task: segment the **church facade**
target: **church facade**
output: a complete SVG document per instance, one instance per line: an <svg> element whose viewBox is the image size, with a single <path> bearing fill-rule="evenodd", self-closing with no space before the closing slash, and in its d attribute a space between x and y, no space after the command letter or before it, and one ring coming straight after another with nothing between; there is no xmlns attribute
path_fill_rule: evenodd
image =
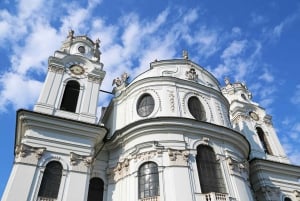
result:
<svg viewBox="0 0 300 201"><path fill-rule="evenodd" d="M272 119L263 108L253 101L251 93L243 83L232 83L225 78L225 86L221 87L218 81L211 73L189 59L186 51L182 58L150 62L150 68L129 82L126 72L114 80L113 97L107 107L103 108L100 121L97 117L98 98L105 73L100 57L99 40L93 41L85 36L74 36L74 32L70 31L61 48L49 57L47 74L42 91L33 111L25 110L18 110L15 140L15 158L11 174L1 201L161 201L300 201L300 167L290 163L280 143L272 123Z"/></svg>

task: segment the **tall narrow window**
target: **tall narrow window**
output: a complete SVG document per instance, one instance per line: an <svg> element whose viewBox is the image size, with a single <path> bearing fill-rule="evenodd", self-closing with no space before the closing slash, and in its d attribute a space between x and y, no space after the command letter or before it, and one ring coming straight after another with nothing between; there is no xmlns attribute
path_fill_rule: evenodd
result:
<svg viewBox="0 0 300 201"><path fill-rule="evenodd" d="M270 147L265 134L263 130L259 127L257 127L257 129L256 127L257 133L259 137L259 138L264 150L264 152L268 154L272 154Z"/></svg>
<svg viewBox="0 0 300 201"><path fill-rule="evenodd" d="M200 121L203 120L204 120L205 116L205 112L203 106L197 97L193 96L188 99L188 108L190 112L195 119Z"/></svg>
<svg viewBox="0 0 300 201"><path fill-rule="evenodd" d="M38 195L39 197L46 198L57 199L59 191L60 183L61 183L62 171L62 166L59 162L55 161L53 161L48 163L45 169L41 184Z"/></svg>
<svg viewBox="0 0 300 201"><path fill-rule="evenodd" d="M88 197L87 201L103 201L104 184L103 180L99 178L92 178L90 181L89 186Z"/></svg>
<svg viewBox="0 0 300 201"><path fill-rule="evenodd" d="M138 173L138 178L139 196L138 194L139 199L143 199L143 198L159 196L159 177L157 164L153 162L147 162L140 166Z"/></svg>
<svg viewBox="0 0 300 201"><path fill-rule="evenodd" d="M213 150L210 146L202 145L201 145L197 147L197 154L196 159L199 178L201 186L201 189L202 193L218 192L219 193L226 193L226 189L224 183L220 165L216 158L215 154Z"/></svg>
<svg viewBox="0 0 300 201"><path fill-rule="evenodd" d="M60 109L63 110L71 112L75 112L76 110L77 103L80 89L80 86L78 82L76 81L69 81L66 86L65 89Z"/></svg>

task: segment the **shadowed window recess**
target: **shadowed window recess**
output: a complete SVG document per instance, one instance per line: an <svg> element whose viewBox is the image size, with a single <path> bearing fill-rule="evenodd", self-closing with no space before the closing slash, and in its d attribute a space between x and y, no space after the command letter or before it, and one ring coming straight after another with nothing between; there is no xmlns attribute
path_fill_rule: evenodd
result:
<svg viewBox="0 0 300 201"><path fill-rule="evenodd" d="M189 98L188 103L188 107L189 111L193 117L197 120L201 121L205 120L205 111L202 104L201 103L197 97L193 96Z"/></svg>
<svg viewBox="0 0 300 201"><path fill-rule="evenodd" d="M77 105L80 88L80 86L78 82L73 80L68 82L65 88L64 94L62 100L62 101L60 109L63 110L71 112L75 112L76 111L76 107Z"/></svg>
<svg viewBox="0 0 300 201"><path fill-rule="evenodd" d="M103 180L99 178L92 178L90 181L89 186L88 197L87 201L103 201L104 184Z"/></svg>
<svg viewBox="0 0 300 201"><path fill-rule="evenodd" d="M45 169L40 187L38 195L40 197L47 198L51 198L56 199L58 196L60 184L61 183L62 171L63 170L62 166L59 162L55 161L53 161L48 163Z"/></svg>
<svg viewBox="0 0 300 201"><path fill-rule="evenodd" d="M198 172L201 188L202 193L208 193L213 192L222 193L226 193L226 190L220 165L216 158L216 156L213 150L210 146L204 145L199 145L197 148L197 154L196 159Z"/></svg>

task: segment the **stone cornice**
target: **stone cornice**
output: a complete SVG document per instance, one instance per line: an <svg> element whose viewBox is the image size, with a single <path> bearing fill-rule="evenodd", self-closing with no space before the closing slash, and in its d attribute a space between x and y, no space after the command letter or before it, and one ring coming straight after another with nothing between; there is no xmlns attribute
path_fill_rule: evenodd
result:
<svg viewBox="0 0 300 201"><path fill-rule="evenodd" d="M47 129L48 131L52 131L57 135L63 134L65 136L77 136L84 139L97 143L101 142L107 133L108 129L103 126L98 125L64 118L51 115L34 112L26 110L19 110L17 113L17 121L15 143L15 147L21 144L21 140L24 136L26 131L32 129ZM28 135L27 138L31 138Z"/></svg>
<svg viewBox="0 0 300 201"><path fill-rule="evenodd" d="M252 174L256 172L263 171L275 173L281 175L287 175L291 176L296 177L298 178L300 174L300 166L295 165L291 164L282 163L274 161L267 160L255 158L250 161L250 170Z"/></svg>
<svg viewBox="0 0 300 201"><path fill-rule="evenodd" d="M137 121L119 130L114 133L112 138L108 140L111 145L114 146L113 144L118 144L119 141L125 142L135 138L139 136L148 135L155 133L169 133L189 135L199 134L199 136L207 137L211 139L221 140L222 141L234 145L240 149L245 157L248 157L250 147L249 143L244 136L240 133L236 131L229 128L217 125L210 123L187 118L177 117L158 117L156 118L151 118Z"/></svg>

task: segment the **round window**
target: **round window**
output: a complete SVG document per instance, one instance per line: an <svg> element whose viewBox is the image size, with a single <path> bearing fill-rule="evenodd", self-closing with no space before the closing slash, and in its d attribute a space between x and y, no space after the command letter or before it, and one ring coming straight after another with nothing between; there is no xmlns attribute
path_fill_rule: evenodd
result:
<svg viewBox="0 0 300 201"><path fill-rule="evenodd" d="M145 117L149 115L153 112L154 108L154 101L153 97L149 94L145 94L143 95L142 95L139 99L137 103L137 111L138 115L142 116L140 117Z"/></svg>
<svg viewBox="0 0 300 201"><path fill-rule="evenodd" d="M85 54L85 47L83 46L79 46L78 49L79 52L83 54L84 52Z"/></svg>
<svg viewBox="0 0 300 201"><path fill-rule="evenodd" d="M188 108L193 117L198 120L203 120L205 115L205 112L203 107L201 103L197 97L193 96L189 98L188 103Z"/></svg>

